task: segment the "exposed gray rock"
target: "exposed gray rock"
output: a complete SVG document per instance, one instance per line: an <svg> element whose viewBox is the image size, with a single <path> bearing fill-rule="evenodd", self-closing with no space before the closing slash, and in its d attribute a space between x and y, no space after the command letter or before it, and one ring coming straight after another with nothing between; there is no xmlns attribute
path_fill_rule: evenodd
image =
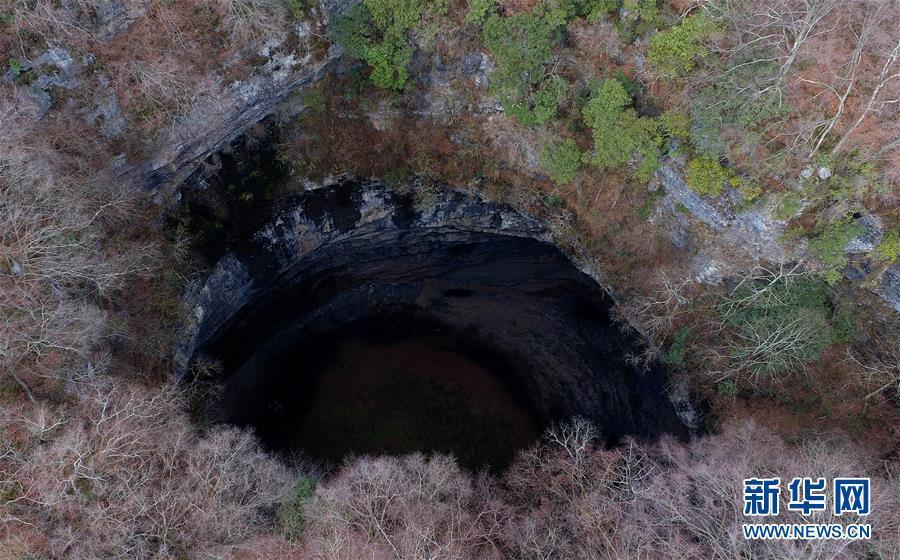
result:
<svg viewBox="0 0 900 560"><path fill-rule="evenodd" d="M131 2L125 2L121 0L110 0L106 1L95 2L94 7L97 17L98 39L105 42L110 40L127 29L145 14L145 7L141 3Z"/></svg>
<svg viewBox="0 0 900 560"><path fill-rule="evenodd" d="M483 89L488 87L489 83L489 77L494 68L494 64L490 57L483 53L478 52L465 55L463 59L463 73L471 79L478 87Z"/></svg>
<svg viewBox="0 0 900 560"><path fill-rule="evenodd" d="M673 244L680 249L687 249L691 236L691 223L687 214L678 205L677 197L663 197L657 206L656 212L650 220L662 226L665 230Z"/></svg>
<svg viewBox="0 0 900 560"><path fill-rule="evenodd" d="M65 89L75 89L79 84L76 75L77 66L67 49L52 47L31 61L22 61L20 72L14 73L11 69L2 76L4 81L15 82L22 73L31 76L29 80L18 84L15 102L19 112L28 116L33 120L41 120L52 107L53 99L48 90L53 87Z"/></svg>
<svg viewBox="0 0 900 560"><path fill-rule="evenodd" d="M675 161L669 161L658 171L657 176L666 193L657 205L652 221L664 227L673 243L682 250L691 251L690 241L695 240L691 262L691 270L698 281L715 284L727 276L741 273L741 260L783 262L791 257L780 241L786 225L773 218L776 201L760 202L738 213L734 212L732 205L743 202L739 193L731 189L726 189L726 194L718 199L709 200L690 190L686 184L680 165ZM709 235L702 235L692 226L690 216L709 227Z"/></svg>
<svg viewBox="0 0 900 560"><path fill-rule="evenodd" d="M98 126L103 136L108 139L112 139L122 136L128 128L128 121L120 110L115 93L108 84L108 79L104 76L100 76L100 87L95 96L95 105L91 111L87 112L84 116L86 120Z"/></svg>
<svg viewBox="0 0 900 560"><path fill-rule="evenodd" d="M696 405L696 400L691 393L691 384L685 380L673 384L670 388L669 393L670 398L675 408L676 413L684 425L690 429L692 433L696 433L702 428L703 420L703 415Z"/></svg>
<svg viewBox="0 0 900 560"><path fill-rule="evenodd" d="M828 168L824 166L817 167L816 174L820 180L826 180L832 176L832 171Z"/></svg>
<svg viewBox="0 0 900 560"><path fill-rule="evenodd" d="M773 218L773 205L756 205L748 210L738 213L733 220L725 235L729 243L755 258L775 262L783 262L790 257L781 242L781 238L785 231L785 226Z"/></svg>
<svg viewBox="0 0 900 560"><path fill-rule="evenodd" d="M693 258L691 264L691 269L696 279L701 283L713 285L721 282L724 276L724 272L720 263L713 255L706 251L701 250Z"/></svg>
<svg viewBox="0 0 900 560"><path fill-rule="evenodd" d="M872 214L865 214L855 222L864 228L863 234L850 241L845 248L846 252L851 254L868 253L872 251L880 244L884 237L884 232L883 225L880 218L876 215Z"/></svg>
<svg viewBox="0 0 900 560"><path fill-rule="evenodd" d="M843 275L852 282L864 282L873 271L871 264L865 260L861 260L857 262L850 262L842 271Z"/></svg>
<svg viewBox="0 0 900 560"><path fill-rule="evenodd" d="M880 286L877 292L887 304L900 314L900 261L899 261L885 271L882 277Z"/></svg>
<svg viewBox="0 0 900 560"><path fill-rule="evenodd" d="M34 68L44 71L50 66L54 69L52 73L41 73L32 84L34 87L43 88L54 86L70 89L76 86L78 82L72 81L76 73L76 64L67 50L62 48L50 48L33 61Z"/></svg>
<svg viewBox="0 0 900 560"><path fill-rule="evenodd" d="M325 73L327 67L343 53L339 46L333 45L320 57L312 46L313 38L309 27L297 26L298 41L308 47L295 52L281 52L272 41L263 46L260 52L269 59L256 74L242 81L222 85L221 94L196 101L190 114L178 120L158 142L159 148L153 156L120 171L119 178L155 192L160 200L177 194L178 185L198 167L202 161L242 134L246 128L273 113L279 105L295 91L316 81ZM354 3L340 0L322 2L323 16L327 21Z"/></svg>
<svg viewBox="0 0 900 560"><path fill-rule="evenodd" d="M730 221L725 214L688 187L681 172L668 164L663 166L657 171L666 192L665 201L670 207L675 208L680 203L696 218L715 231L722 231L730 225Z"/></svg>

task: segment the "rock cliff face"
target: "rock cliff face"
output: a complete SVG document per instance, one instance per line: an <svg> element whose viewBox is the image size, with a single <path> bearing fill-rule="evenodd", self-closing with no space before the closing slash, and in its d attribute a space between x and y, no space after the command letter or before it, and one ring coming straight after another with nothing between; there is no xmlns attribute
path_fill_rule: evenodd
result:
<svg viewBox="0 0 900 560"><path fill-rule="evenodd" d="M222 407L223 418L241 424L257 424L273 408L261 393L272 357L310 336L323 336L360 321L389 317L434 323L494 349L510 366L512 381L544 422L579 415L594 419L609 438L630 434L652 437L668 431L681 435L686 433L664 391L665 373L659 365L643 373L627 363L627 355L640 351L638 338L610 320L612 302L592 279L582 273L550 242L540 224L514 211L484 201L468 192L450 190L422 209L378 183L342 182L297 195L265 226L230 250L219 262L194 297L196 318L178 355L179 371L183 376L191 359L201 355L222 359L227 377Z"/></svg>

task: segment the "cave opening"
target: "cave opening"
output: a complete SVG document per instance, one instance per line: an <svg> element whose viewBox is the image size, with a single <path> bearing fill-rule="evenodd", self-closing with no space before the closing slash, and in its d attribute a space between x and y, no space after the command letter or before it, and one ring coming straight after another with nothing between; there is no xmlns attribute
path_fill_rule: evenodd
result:
<svg viewBox="0 0 900 560"><path fill-rule="evenodd" d="M401 454L419 451L452 453L462 466L475 470L486 466L497 471L509 463L518 449L526 447L538 437L543 422L522 387L515 385L516 368L494 349L447 326L421 318L414 310L381 311L376 315L365 317L330 332L309 335L269 357L264 365L256 403L235 409L230 421L254 426L262 442L271 449L299 450L320 461L335 463L352 454Z"/></svg>
<svg viewBox="0 0 900 560"><path fill-rule="evenodd" d="M252 428L268 449L286 453L300 452L328 466L357 454L452 453L466 469L503 471L518 450L531 445L549 424L577 416L593 420L608 445L627 437L653 439L667 432L684 438L686 432L666 394L666 370L660 362L638 369L628 357L641 352L641 337L613 319L613 302L600 285L551 243L544 225L507 207L486 201L473 193L448 187L426 205L376 180L341 177L329 183L278 199L264 219L257 211L229 239L212 258L212 271L190 298L196 317L178 350L176 372L187 381L197 372L196 364L214 363L220 386L203 405L211 420ZM210 198L209 182L202 185L202 197ZM242 188L253 190L252 181L243 181Z"/></svg>

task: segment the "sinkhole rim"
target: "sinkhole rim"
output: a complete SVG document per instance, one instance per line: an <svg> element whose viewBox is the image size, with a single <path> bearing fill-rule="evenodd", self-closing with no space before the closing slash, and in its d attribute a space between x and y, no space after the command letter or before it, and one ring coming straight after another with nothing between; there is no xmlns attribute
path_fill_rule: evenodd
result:
<svg viewBox="0 0 900 560"><path fill-rule="evenodd" d="M641 345L640 337L611 320L613 302L598 283L583 272L549 239L541 224L509 208L493 204L469 192L449 189L431 207L421 208L379 182L345 180L334 185L304 193L277 208L271 220L231 248L219 261L194 299L196 322L181 352L184 378L188 363L200 355L217 355L216 347L227 346L228 334L236 329L250 337L248 354L226 364L225 391L247 398L245 390L254 384L234 376L253 376L247 356L283 342L312 327L322 329L329 325L329 312L352 324L354 305L371 310L411 308L425 318L457 330L474 329L487 345L529 361L531 371L549 370L544 380L534 373L520 384L534 397L542 426L580 415L599 423L609 445L628 435L649 440L667 432L683 438L688 434L665 393L666 372L660 363L641 375L623 357ZM217 420L252 426L255 422L224 413ZM504 334L503 314L525 342ZM265 326L260 309L280 310L271 324ZM489 318L472 320L479 307ZM544 353L557 355L562 364L553 364ZM563 343L546 339L549 333L564 339ZM524 297L522 306L515 303L515 297Z"/></svg>

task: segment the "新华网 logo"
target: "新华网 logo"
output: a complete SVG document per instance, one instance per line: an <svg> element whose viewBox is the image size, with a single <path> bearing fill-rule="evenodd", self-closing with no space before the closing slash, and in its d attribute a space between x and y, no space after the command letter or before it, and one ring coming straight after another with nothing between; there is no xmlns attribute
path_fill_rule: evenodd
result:
<svg viewBox="0 0 900 560"><path fill-rule="evenodd" d="M868 516L871 511L871 483L869 478L833 478L830 485L825 478L795 477L786 484L786 510L810 517L829 510L829 496L833 516L841 516L847 514L859 517ZM742 525L745 539L824 539L855 540L871 538L871 526L867 524L851 523L752 523ZM782 487L780 477L766 478L751 478L743 480L743 515L749 517L774 517L779 515L782 499Z"/></svg>

